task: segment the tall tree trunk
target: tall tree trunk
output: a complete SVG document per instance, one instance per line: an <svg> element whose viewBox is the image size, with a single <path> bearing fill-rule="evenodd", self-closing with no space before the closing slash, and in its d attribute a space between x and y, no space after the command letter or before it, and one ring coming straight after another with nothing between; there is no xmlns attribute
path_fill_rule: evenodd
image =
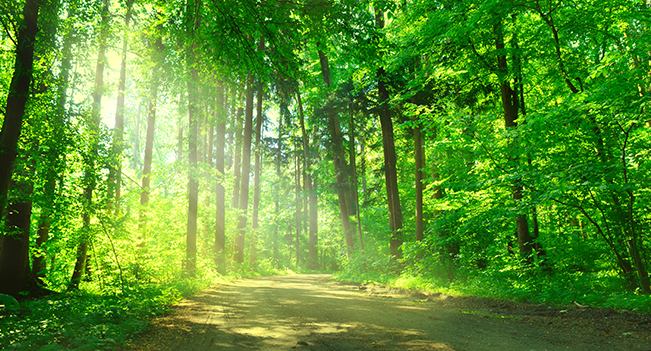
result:
<svg viewBox="0 0 651 351"><path fill-rule="evenodd" d="M0 237L0 279L0 292L20 298L20 292L27 291L38 296L38 286L29 266L29 254L30 224L32 209L32 205L34 166L34 159L28 160L29 154L33 154L38 147L38 141L31 141L31 151L23 151L15 173L17 176L12 178L11 188L14 195L9 201L5 218L5 225L6 233Z"/></svg>
<svg viewBox="0 0 651 351"><path fill-rule="evenodd" d="M65 30L61 55L62 56L59 76L57 86L57 100L56 113L53 119L54 131L52 147L59 147L49 153L46 159L47 165L45 184L43 188L45 203L41 209L34 252L32 255L32 270L37 278L42 281L45 276L47 266L45 254L42 249L42 245L48 240L51 223L51 212L54 205L55 194L57 176L63 162L64 153L59 143L64 139L64 122L66 111L67 96L66 91L70 84L70 71L72 66L72 62L73 24L77 10L76 2L70 2L68 10L68 17L64 23Z"/></svg>
<svg viewBox="0 0 651 351"><path fill-rule="evenodd" d="M272 236L273 256L276 265L279 259L279 244L278 240L280 223L279 219L280 215L280 197L282 174L281 164L282 160L282 148L283 126L283 121L284 115L279 116L278 134L276 156L276 184L274 204L275 204L274 215L274 231Z"/></svg>
<svg viewBox="0 0 651 351"><path fill-rule="evenodd" d="M115 213L119 214L119 204L121 193L121 166L123 142L124 118L125 84L126 86L126 67L127 53L129 34L129 24L131 19L134 0L127 0L126 5L126 12L124 20L124 34L121 59L120 73L117 96L117 102L116 117L112 149L112 153L115 158L115 165L109 169L108 187L109 197L108 210L111 211L112 205L113 194L115 194Z"/></svg>
<svg viewBox="0 0 651 351"><path fill-rule="evenodd" d="M424 222L423 199L423 194L425 187L426 174L424 169L426 165L426 159L424 142L421 130L421 124L417 117L413 120L414 126L413 132L414 144L415 182L415 237L416 241L422 241L424 238ZM418 91L411 99L411 101L415 106L419 106ZM418 60L416 64L421 65L420 60ZM416 70L416 67L414 67L414 74ZM437 194L439 192L437 188Z"/></svg>
<svg viewBox="0 0 651 351"><path fill-rule="evenodd" d="M187 49L187 65L189 72L187 79L188 91L188 110L189 122L188 143L189 147L188 202L186 249L186 259L185 266L188 276L194 277L196 273L196 247L198 200L198 172L197 168L198 156L197 144L198 140L199 109L198 94L198 68L196 32L199 28L200 24L200 16L201 0L187 0L187 28L190 39L190 44Z"/></svg>
<svg viewBox="0 0 651 351"><path fill-rule="evenodd" d="M183 131L183 127L181 121L179 121L178 132L177 153L177 162L180 163L183 158L183 138L184 140Z"/></svg>
<svg viewBox="0 0 651 351"><path fill-rule="evenodd" d="M238 106L236 115L234 116L235 126L235 151L233 168L234 182L232 202L232 206L236 209L239 208L239 197L241 177L241 170L242 140L243 136L242 132L242 128L244 109L241 105L241 95L245 88L243 83L240 89L239 89L237 101Z"/></svg>
<svg viewBox="0 0 651 351"><path fill-rule="evenodd" d="M356 207L357 227L359 238L360 244L360 248L363 253L364 250L364 245L362 229L361 222L361 215L359 209L358 186L357 179L356 156L356 148L355 141L356 135L355 128L354 115L351 108L350 118L349 133L349 142L350 162L352 190L351 192L352 194L354 205Z"/></svg>
<svg viewBox="0 0 651 351"><path fill-rule="evenodd" d="M390 241L390 253L395 259L402 258L402 253L401 246L403 242L402 235L402 215L398 189L396 164L397 160L395 151L393 127L390 109L388 105L389 101L389 95L386 85L387 78L384 68L380 67L377 71L379 103L379 112L382 131L382 137L384 153L384 159L385 177L390 224L392 235ZM376 26L380 29L384 28L384 16L383 12L376 8Z"/></svg>
<svg viewBox="0 0 651 351"><path fill-rule="evenodd" d="M363 202L365 206L369 202L368 195L368 191L366 173L366 139L362 133L359 139L360 139L361 157L360 167L361 173L362 182Z"/></svg>
<svg viewBox="0 0 651 351"><path fill-rule="evenodd" d="M295 142L294 148L295 152L294 163L295 161L295 172L294 176L295 184L295 238L296 263L296 267L298 270L300 258L300 236L302 227L300 218L301 214L300 187L300 174L301 170L300 163L300 158L298 154L298 147Z"/></svg>
<svg viewBox="0 0 651 351"><path fill-rule="evenodd" d="M136 116L136 124L134 133L133 150L131 165L133 170L139 170L140 166L140 138L141 110L143 103L145 102L141 103L139 101ZM183 135L182 126L179 129L180 136L179 134L179 140L183 140ZM179 155L178 159L181 159L180 151L183 147L179 144Z"/></svg>
<svg viewBox="0 0 651 351"><path fill-rule="evenodd" d="M507 63L507 59L505 54L504 37L502 23L494 24L494 30L496 37L497 60L500 83L501 100L504 114L505 125L506 129L514 129L518 127L516 121L518 117L517 97L515 92L511 87L507 76L508 72ZM531 262L532 243L526 214L520 213L516 215L516 229L520 254L524 258ZM517 141L509 141L509 160L511 169L516 169L519 158L517 152L518 152ZM523 197L521 180L517 179L513 182L512 189L512 197L518 204Z"/></svg>
<svg viewBox="0 0 651 351"><path fill-rule="evenodd" d="M34 48L36 40L36 35L39 30L37 25L39 9L42 1L36 0L26 0L23 10L23 22L18 28L18 34L14 70L8 93L0 138L0 220L4 216L8 198L8 191L13 172L13 168L17 153L17 146L22 128L22 124L25 114L25 107L28 100L34 61ZM4 269L0 265L0 270Z"/></svg>
<svg viewBox="0 0 651 351"><path fill-rule="evenodd" d="M109 0L104 0L102 7L100 30L98 58L96 68L94 89L93 90L93 102L91 114L91 119L88 128L91 138L91 144L85 158L84 185L85 186L83 195L84 203L82 216L83 222L83 227L79 245L77 250L76 261L71 280L70 289L78 289L80 281L86 265L88 244L90 237L90 223L92 211L92 206L93 192L96 186L95 161L99 145L99 130L101 107L101 101L104 89L104 83L103 78L105 63L105 54L107 45L108 33L108 24L110 19L109 6Z"/></svg>
<svg viewBox="0 0 651 351"><path fill-rule="evenodd" d="M159 57L163 51L162 44L162 38L157 38L153 47L152 53L154 57L155 66L153 71L149 97L147 125L144 161L141 184L139 224L139 230L143 241L142 245L144 246L147 239L147 209L149 201L151 177L150 179L152 161L156 114L158 90L160 71L162 62L162 58Z"/></svg>
<svg viewBox="0 0 651 351"><path fill-rule="evenodd" d="M216 113L217 111L217 134L216 139L215 162L216 168L219 173L216 184L216 215L215 244L214 251L217 268L221 273L225 273L225 218L225 188L223 184L225 172L225 147L226 125L226 116L224 82L219 82L218 84Z"/></svg>
<svg viewBox="0 0 651 351"><path fill-rule="evenodd" d="M333 162L336 174L338 202L340 211L340 221L341 219L348 255L353 252L355 244L355 240L353 236L353 230L351 226L349 216L350 212L348 208L350 187L348 172L343 144L343 137L338 116L334 108L332 98L330 98L327 105L328 124L331 138L332 148ZM325 82L329 89L331 89L331 79L329 63L326 54L318 49L322 74ZM332 93L328 92L329 96Z"/></svg>
<svg viewBox="0 0 651 351"><path fill-rule="evenodd" d="M514 51L512 58L515 74L514 84L515 88L512 96L512 104L519 110L522 117L523 123L526 123L526 113L524 93L524 87L522 65L518 40L518 36L514 34L511 40ZM538 239L540 231L539 226L537 206L532 204L531 209L531 216L533 227L533 232L531 235L532 247L539 258L545 256L546 253ZM527 154L527 161L530 167L532 163L531 155ZM512 17L515 22L516 16L517 15L513 13Z"/></svg>
<svg viewBox="0 0 651 351"><path fill-rule="evenodd" d="M211 120L207 122L209 123L207 134L207 144L206 163L208 164L209 168L212 168L213 164L213 159L214 137L214 121ZM213 115L214 117L214 113L213 111Z"/></svg>
<svg viewBox="0 0 651 351"><path fill-rule="evenodd" d="M425 152L423 138L421 132L420 124L416 123L414 130L414 149L415 171L415 195L416 199L415 210L415 217L416 241L422 241L424 237L424 224L423 201L423 194L425 187L424 181L426 179L424 170L425 166Z"/></svg>
<svg viewBox="0 0 651 351"><path fill-rule="evenodd" d="M260 191L261 159L262 125L264 124L262 106L263 108L263 95L264 91L262 82L259 83L257 94L257 103L256 110L257 114L255 132L256 137L255 142L254 167L254 183L253 208L251 242L251 247L250 262L255 265L257 258L257 251L256 246L257 236L257 232L259 225L259 213ZM260 38L258 50L264 49L264 42L262 38Z"/></svg>
<svg viewBox="0 0 651 351"><path fill-rule="evenodd" d="M299 119L301 131L303 147L304 169L304 176L306 180L307 189L309 200L309 238L308 255L309 253L307 268L311 270L315 270L318 269L318 218L317 199L313 188L312 179L310 168L309 138L305 129L305 121L304 114L300 92L297 92L297 96L299 113Z"/></svg>
<svg viewBox="0 0 651 351"><path fill-rule="evenodd" d="M245 122L242 155L242 161L241 184L239 203L239 211L237 227L236 249L234 255L234 261L241 264L244 260L244 254L245 238L247 222L247 217L249 194L249 186L251 159L251 150L253 122L253 76L249 74L247 85L246 96Z"/></svg>

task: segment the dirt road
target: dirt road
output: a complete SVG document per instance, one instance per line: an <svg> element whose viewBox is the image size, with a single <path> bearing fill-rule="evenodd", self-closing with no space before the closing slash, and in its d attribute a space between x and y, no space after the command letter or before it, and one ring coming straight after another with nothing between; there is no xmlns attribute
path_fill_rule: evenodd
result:
<svg viewBox="0 0 651 351"><path fill-rule="evenodd" d="M327 276L315 274L265 277L241 280L209 289L185 301L170 314L156 319L151 329L132 345L129 350L408 350L443 350L447 351L476 350L537 350L651 350L651 320L644 316L578 308L557 309L543 306L515 304L486 299L464 298L436 294L418 293L405 294L391 289L355 284L343 284L330 281Z"/></svg>

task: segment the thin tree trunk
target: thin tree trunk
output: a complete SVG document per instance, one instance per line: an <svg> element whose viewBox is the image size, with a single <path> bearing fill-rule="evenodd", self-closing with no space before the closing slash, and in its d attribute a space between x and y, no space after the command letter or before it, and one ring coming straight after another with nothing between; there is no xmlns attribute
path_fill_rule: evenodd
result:
<svg viewBox="0 0 651 351"><path fill-rule="evenodd" d="M314 270L318 269L318 219L317 200L316 195L312 186L312 177L310 172L309 145L309 138L306 132L305 127L304 114L300 92L297 92L297 96L299 113L299 119L301 131L303 147L304 165L304 172L309 200L309 242L308 250L309 256L308 258L307 269Z"/></svg>
<svg viewBox="0 0 651 351"><path fill-rule="evenodd" d="M112 153L115 158L116 164L109 169L108 187L109 195L108 211L110 212L112 208L112 204L113 194L115 194L115 213L119 214L119 204L121 193L121 166L123 142L124 118L125 84L126 86L126 67L127 53L129 34L129 24L131 19L134 0L127 0L126 5L126 12L124 20L124 34L121 59L120 76L118 86L117 98L116 121L114 131L114 135L112 147Z"/></svg>
<svg viewBox="0 0 651 351"><path fill-rule="evenodd" d="M496 35L496 48L498 52L498 59L497 59L500 82L500 88L502 105L504 114L505 126L508 130L517 128L518 108L513 102L517 103L517 97L508 80L507 73L508 75L507 60L504 51L504 39L502 31L502 24L498 23L493 27ZM532 243L526 214L521 213L516 215L516 229L520 254L524 258L531 262ZM512 197L518 204L523 197L522 192L523 190L521 181L518 179L513 182L512 191ZM516 141L511 141L509 146L510 152L509 160L513 169L517 168L518 158Z"/></svg>
<svg viewBox="0 0 651 351"><path fill-rule="evenodd" d="M522 65L518 40L518 36L514 34L511 39L514 52L512 56L512 60L516 74L514 83L515 89L512 96L512 104L519 110L522 117L523 123L526 123L526 113L524 93L524 87ZM533 231L531 235L532 249L535 250L535 254L540 258L547 254L538 240L540 231L539 227L538 214L536 205L531 205L531 216L533 227ZM527 161L530 167L532 163L531 155L527 153ZM511 18L516 19L516 14L513 14Z"/></svg>
<svg viewBox="0 0 651 351"><path fill-rule="evenodd" d="M147 126L144 161L141 185L139 224L139 232L141 233L142 245L144 246L147 239L147 209L149 201L151 177L150 179L153 150L153 143L154 139L157 102L159 80L162 58L157 57L163 52L162 43L162 39L158 37L153 47L153 53L155 64L152 76L153 79L151 83L148 110Z"/></svg>
<svg viewBox="0 0 651 351"><path fill-rule="evenodd" d="M82 217L83 221L83 225L82 234L76 256L76 261L71 280L70 289L78 289L80 281L84 271L87 258L88 243L90 238L90 226L93 192L96 186L95 163L95 158L99 145L99 130L101 107L101 101L104 89L104 83L103 78L105 63L105 54L107 46L108 32L108 24L110 19L109 6L109 0L104 0L102 9L100 29L99 50L95 76L95 83L93 93L93 101L90 124L88 128L91 138L91 144L88 151L85 162L84 181L85 187L83 196L84 202Z"/></svg>
<svg viewBox="0 0 651 351"><path fill-rule="evenodd" d="M177 153L177 162L179 162L180 163L183 157L183 138L184 140L183 131L183 127L181 122L179 120L178 134Z"/></svg>
<svg viewBox="0 0 651 351"><path fill-rule="evenodd" d="M336 176L338 201L340 212L340 218L343 230L348 254L350 255L354 250L355 243L349 217L348 201L350 189L349 177L347 173L348 169L344 155L343 139L339 119L333 105L333 101L328 101L327 106L328 123L331 139L333 160ZM331 80L329 63L326 54L318 49L322 74L325 82L329 89L331 88Z"/></svg>
<svg viewBox="0 0 651 351"><path fill-rule="evenodd" d="M351 177L353 201L356 208L357 226L360 244L360 249L363 253L364 249L364 245L362 229L361 222L361 215L359 209L358 186L357 180L356 157L356 149L355 140L356 136L354 120L354 115L351 110L350 116L349 135L349 145L350 159Z"/></svg>
<svg viewBox="0 0 651 351"><path fill-rule="evenodd" d="M197 65L198 61L196 52L198 43L196 41L196 32L200 25L200 16L201 0L188 0L187 5L188 26L187 30L190 37L190 43L187 54L187 66L189 70L189 77L187 77L188 93L188 105L189 127L188 138L189 152L188 197L187 229L186 246L186 259L185 268L188 276L194 277L196 273L196 248L198 200L198 194L199 192L197 174L198 152L197 148L199 116L198 87L199 82Z"/></svg>
<svg viewBox="0 0 651 351"><path fill-rule="evenodd" d="M301 230L302 226L300 220L301 212L300 189L300 159L297 152L298 148L296 144L294 145L295 155L294 159L295 167L294 177L295 187L295 214L294 212L295 220L295 240L296 262L296 268L298 269L299 265L300 255L300 238Z"/></svg>
<svg viewBox="0 0 651 351"><path fill-rule="evenodd" d="M232 204L233 208L239 208L239 197L241 177L241 170L242 140L243 136L242 132L242 128L244 109L240 104L241 102L241 94L244 89L244 84L239 91L237 101L238 107L236 115L234 116L235 124L235 150L233 170L234 182Z"/></svg>
<svg viewBox="0 0 651 351"><path fill-rule="evenodd" d="M264 122L263 118L264 118L262 109L263 105L263 95L264 91L262 82L259 82L257 94L257 103L256 110L257 114L255 132L256 137L255 142L254 167L254 183L253 208L251 242L251 247L250 262L255 265L257 258L256 239L257 241L257 232L259 225L259 213L260 191L261 161L262 126ZM260 38L258 49L261 50L264 48L264 43L263 38Z"/></svg>
<svg viewBox="0 0 651 351"><path fill-rule="evenodd" d="M235 132L237 109L237 88L234 88L228 92L230 93L225 95L224 106L224 116L226 116L226 111L228 103L230 102L230 112L228 121L229 121L226 132L225 164L225 170L232 169L234 165L235 147Z"/></svg>
<svg viewBox="0 0 651 351"><path fill-rule="evenodd" d="M18 34L14 70L7 97L2 129L0 133L0 220L4 216L8 198L8 191L13 172L13 168L17 153L17 146L22 128L22 124L25 114L25 107L28 100L34 61L34 48L36 40L36 35L39 30L37 25L39 8L42 1L34 0L26 0L23 10L23 23L18 28Z"/></svg>
<svg viewBox="0 0 651 351"><path fill-rule="evenodd" d="M225 172L225 145L226 123L224 83L220 82L218 85L217 98L217 129L215 157L216 168L219 173L216 185L216 218L215 241L214 253L217 267L221 273L225 273L225 219L225 188L223 184Z"/></svg>
<svg viewBox="0 0 651 351"><path fill-rule="evenodd" d="M363 198L364 207L369 202L368 195L368 191L366 173L366 139L363 134L360 137L360 143L361 153L360 157L361 157L360 167L362 175L362 188L364 199Z"/></svg>
<svg viewBox="0 0 651 351"><path fill-rule="evenodd" d="M415 217L416 241L422 241L424 237L424 224L423 201L423 194L425 187L424 181L426 179L424 170L425 166L425 152L422 134L421 133L420 125L416 124L414 128L414 148L415 170L415 190L416 194Z"/></svg>
<svg viewBox="0 0 651 351"><path fill-rule="evenodd" d="M234 255L234 261L241 264L244 260L244 252L248 205L249 199L249 185L251 161L251 150L253 122L253 76L249 74L247 85L245 119L244 136L243 140L242 161L241 184L239 203L239 213L237 227L236 249Z"/></svg>
<svg viewBox="0 0 651 351"><path fill-rule="evenodd" d="M199 151L200 149L199 158L199 162L203 163L207 163L207 129L206 131L207 125L207 113L205 113L203 118L201 119L199 129L199 135L198 139L200 143ZM201 95L201 90L200 93Z"/></svg>
<svg viewBox="0 0 651 351"><path fill-rule="evenodd" d="M139 160L140 154L140 127L141 119L140 117L142 104L145 104L139 102L137 111L136 116L136 124L134 134L134 138L132 160L131 164L133 170L139 170L140 158ZM183 140L182 129L180 127L180 133L179 140ZM180 153L181 147L179 144L179 151ZM179 153L179 155L179 160L181 157Z"/></svg>
<svg viewBox="0 0 651 351"><path fill-rule="evenodd" d="M390 224L390 229L392 233L390 241L390 253L393 258L397 259L402 257L402 251L401 246L403 242L402 235L402 215L397 182L397 175L396 164L397 160L395 151L393 127L390 109L388 105L389 95L386 85L387 78L384 68L380 67L377 71L380 121L381 122L384 157L385 178ZM376 26L380 29L384 28L384 16L383 12L376 8Z"/></svg>
<svg viewBox="0 0 651 351"><path fill-rule="evenodd" d="M280 195L282 175L281 165L282 155L283 117L281 113L279 117L278 134L276 156L276 183L275 196L274 225L274 231L272 236L273 256L275 262L277 265L279 258L279 245L278 238L280 222L279 220L280 214Z"/></svg>
<svg viewBox="0 0 651 351"><path fill-rule="evenodd" d="M214 134L214 121L209 121L209 127L207 139L208 139L207 146L207 163L210 169L213 165L213 152L214 144L213 146Z"/></svg>
<svg viewBox="0 0 651 351"><path fill-rule="evenodd" d="M62 150L58 149L57 152L50 152L47 157L47 173L45 183L46 184L43 188L45 203L41 210L37 232L37 238L35 244L35 253L32 254L32 269L36 277L42 282L47 268L47 264L45 254L42 249L42 245L48 240L51 223L51 213L54 203L57 174L62 164ZM57 108L55 116L53 120L54 128L53 146L57 147L63 138L64 124L64 120L66 113L67 94L66 93L70 83L70 75L72 58L73 26L77 9L76 2L70 2L68 10L68 17L65 24L66 29L63 40L62 57L57 89Z"/></svg>
<svg viewBox="0 0 651 351"><path fill-rule="evenodd" d="M146 208L149 202L151 174L151 169L153 150L153 141L155 129L156 107L156 88L152 87L150 99L148 106L148 112L147 133L145 147L144 163L141 184L140 202L139 219L139 224L138 228L142 235L142 240L146 240L147 235L146 234Z"/></svg>

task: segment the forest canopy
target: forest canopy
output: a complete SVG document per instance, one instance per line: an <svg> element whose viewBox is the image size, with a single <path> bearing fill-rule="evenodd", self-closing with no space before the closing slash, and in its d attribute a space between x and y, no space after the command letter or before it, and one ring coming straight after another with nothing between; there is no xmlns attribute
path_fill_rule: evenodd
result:
<svg viewBox="0 0 651 351"><path fill-rule="evenodd" d="M318 271L341 271L357 279L410 276L454 289L484 285L502 295L545 302L579 300L596 291L595 301L607 306L618 297L651 295L649 276L651 247L651 116L651 48L649 3L645 0L521 0L499 1L455 0L294 0L290 1L220 0L18 0L0 2L0 223L0 292L19 299L78 289L126 291L131 287L205 275L276 268ZM650 299L645 306L618 306L651 309Z"/></svg>

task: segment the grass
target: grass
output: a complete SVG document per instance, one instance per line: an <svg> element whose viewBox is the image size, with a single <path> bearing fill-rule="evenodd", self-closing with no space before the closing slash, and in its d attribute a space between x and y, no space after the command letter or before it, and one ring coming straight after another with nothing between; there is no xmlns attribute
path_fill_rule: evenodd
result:
<svg viewBox="0 0 651 351"><path fill-rule="evenodd" d="M182 280L166 284L140 284L123 291L116 290L100 292L91 284L87 284L83 290L54 294L42 299L22 301L20 313L5 313L0 316L0 349L15 350L110 350L122 345L147 327L149 318L165 312L168 307L205 286L205 282L197 280Z"/></svg>
<svg viewBox="0 0 651 351"><path fill-rule="evenodd" d="M20 312L14 313L0 309L0 350L112 350L120 347L140 333L148 326L150 319L167 311L173 305L207 287L218 283L251 276L291 274L291 270L274 268L269 265L262 265L255 269L243 268L223 276L214 276L192 279L181 279L166 283L136 283L124 288L117 287L100 289L98 285L92 282L82 284L82 289L78 291L57 293L42 299L27 300L22 302Z"/></svg>
<svg viewBox="0 0 651 351"><path fill-rule="evenodd" d="M651 313L651 296L628 291L622 285L622 280L613 272L608 273L584 272L551 274L532 269L527 271L517 270L494 271L490 270L461 272L460 277L451 283L439 277L419 274L406 270L401 273L360 272L360 270L350 270L338 272L334 275L334 279L363 283L376 283L404 289L417 289L454 295L484 297L502 300L555 305L568 305L574 301L591 307Z"/></svg>

